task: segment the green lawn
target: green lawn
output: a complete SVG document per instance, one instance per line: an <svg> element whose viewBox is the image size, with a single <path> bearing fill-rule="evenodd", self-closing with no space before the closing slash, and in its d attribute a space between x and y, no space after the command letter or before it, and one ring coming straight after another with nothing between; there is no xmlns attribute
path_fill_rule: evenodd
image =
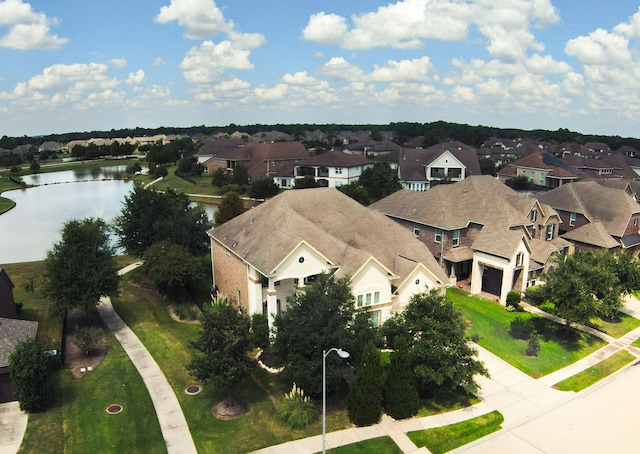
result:
<svg viewBox="0 0 640 454"><path fill-rule="evenodd" d="M490 413L458 423L426 430L417 431L406 433L417 447L426 447L432 454L439 454L447 452L469 443L501 429L504 418L497 410Z"/></svg>
<svg viewBox="0 0 640 454"><path fill-rule="evenodd" d="M188 347L189 340L195 339L200 329L199 325L176 322L169 317L164 303L151 291L134 284L129 274L122 284L120 296L112 299L116 311L134 331L152 354L162 369L177 395L199 452L216 453L242 453L299 438L320 434L322 429L320 418L307 429L294 431L277 419L279 403L285 392L289 392L291 384L282 383L277 375L272 375L260 369L256 370L253 376L240 385L234 395L247 403L250 411L242 417L231 421L220 421L213 417L210 410L212 404L223 396L216 390L204 385L203 391L195 396L186 395L183 390L195 381L187 374L185 366L190 360L191 351ZM344 392L336 393L328 399L327 432L350 427L344 404L346 397Z"/></svg>
<svg viewBox="0 0 640 454"><path fill-rule="evenodd" d="M567 335L565 327L543 318L532 314L519 312L508 312L500 305L485 299L470 295L456 288L448 288L447 297L452 300L457 308L461 310L469 326L468 333L469 337L475 334L480 336L479 345L485 348L534 378L538 378L572 363L606 345L605 341L594 336L571 329ZM528 341L513 339L508 333L511 320L518 316L523 317L533 318L540 336L540 350L537 357L529 357L524 354Z"/></svg>
<svg viewBox="0 0 640 454"><path fill-rule="evenodd" d="M560 382L552 387L564 391L571 391L578 392L588 387L616 371L637 358L625 350L621 350L612 356L589 368L579 373Z"/></svg>
<svg viewBox="0 0 640 454"><path fill-rule="evenodd" d="M103 362L81 380L73 380L68 370L58 370L53 373L54 391L54 401L46 412L31 415L23 443L22 453L58 452L162 452L166 451L153 406L143 382L129 359L113 336L109 334L110 350ZM50 315L50 301L43 295L41 278L43 261L17 264L3 265L15 285L14 292L15 300L25 303L20 318L39 321L38 338L45 348L61 350L62 319ZM119 415L109 415L104 411L110 403L121 403L125 408ZM128 258L120 257L118 261L132 261Z"/></svg>
<svg viewBox="0 0 640 454"><path fill-rule="evenodd" d="M15 202L9 199L0 196L0 214L1 214L8 211L14 207L15 206Z"/></svg>
<svg viewBox="0 0 640 454"><path fill-rule="evenodd" d="M337 454L401 454L402 452L400 449L390 437L386 436L342 446L325 451L328 453Z"/></svg>
<svg viewBox="0 0 640 454"><path fill-rule="evenodd" d="M615 338L619 338L636 328L640 326L640 319L631 316L621 312L619 312L617 316L619 320L612 322L607 321L597 318L592 319L590 325L591 326Z"/></svg>

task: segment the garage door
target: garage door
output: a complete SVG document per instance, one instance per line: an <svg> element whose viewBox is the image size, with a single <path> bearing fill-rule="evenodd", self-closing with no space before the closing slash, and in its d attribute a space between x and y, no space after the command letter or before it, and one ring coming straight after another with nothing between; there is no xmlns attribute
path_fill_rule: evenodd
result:
<svg viewBox="0 0 640 454"><path fill-rule="evenodd" d="M503 271L501 270L485 266L483 274L482 285L482 291L493 294L493 295L500 296L502 284L503 275Z"/></svg>

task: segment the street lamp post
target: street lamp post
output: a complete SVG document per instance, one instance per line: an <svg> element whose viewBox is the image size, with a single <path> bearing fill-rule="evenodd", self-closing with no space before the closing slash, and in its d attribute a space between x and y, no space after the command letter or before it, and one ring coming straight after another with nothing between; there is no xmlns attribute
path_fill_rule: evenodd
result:
<svg viewBox="0 0 640 454"><path fill-rule="evenodd" d="M344 359L349 358L350 354L346 351L335 347L328 350L327 351L323 350L322 373L323 400L322 433L322 453L325 454L326 450L325 446L326 430L326 358L333 350L337 353L340 358Z"/></svg>

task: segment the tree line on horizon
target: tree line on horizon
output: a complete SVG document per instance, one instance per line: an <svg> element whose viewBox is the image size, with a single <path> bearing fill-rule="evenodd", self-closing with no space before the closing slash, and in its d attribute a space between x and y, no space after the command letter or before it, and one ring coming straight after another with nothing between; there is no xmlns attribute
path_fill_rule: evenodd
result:
<svg viewBox="0 0 640 454"><path fill-rule="evenodd" d="M269 125L263 124L239 125L232 123L226 126L206 126L142 128L140 127L97 131L73 132L30 137L26 136L17 137L1 136L0 141L0 148L12 149L20 145L38 143L49 141L67 143L73 140L87 140L91 138L102 138L148 136L159 134L182 134L190 136L200 133L208 136L219 133L231 134L238 131L251 135L258 133L276 130L290 135L296 139L303 139L305 131L320 130L327 134L329 141L342 131L391 131L393 141L400 145L416 137L425 136L423 146L427 147L448 140L458 140L470 146L480 147L483 142L492 137L507 139L530 139L551 142L573 142L581 144L589 142L601 142L607 144L611 149L616 150L625 145L640 150L640 138L603 135L584 134L563 128L554 131L541 129L527 130L463 124L439 121L425 123L413 122L392 122L388 124L275 124Z"/></svg>

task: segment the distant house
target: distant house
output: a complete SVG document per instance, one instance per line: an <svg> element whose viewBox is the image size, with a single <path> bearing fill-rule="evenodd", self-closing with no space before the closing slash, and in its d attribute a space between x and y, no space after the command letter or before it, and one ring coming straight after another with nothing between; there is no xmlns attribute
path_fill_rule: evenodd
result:
<svg viewBox="0 0 640 454"><path fill-rule="evenodd" d="M538 186L554 188L570 182L578 181L579 173L572 167L551 154L544 152L535 152L510 164L497 173L501 181L505 182L516 177L526 177L533 184Z"/></svg>
<svg viewBox="0 0 640 454"><path fill-rule="evenodd" d="M9 364L8 360L16 345L21 341L35 337L37 330L38 323L33 321L20 320L16 319L16 315L15 302L13 294L14 285L4 269L0 269L0 403L16 400L11 388L9 373Z"/></svg>
<svg viewBox="0 0 640 454"><path fill-rule="evenodd" d="M545 193L539 193L538 199L554 208L563 221L560 232L562 237L573 242L579 249L595 251L602 249L630 249L636 251L640 250L640 207L633 195L629 193L630 186L619 188L606 186L595 181L583 181L565 185Z"/></svg>
<svg viewBox="0 0 640 454"><path fill-rule="evenodd" d="M292 170L292 165L310 156L302 143L296 142L250 143L234 139L208 139L196 154L198 162L204 166L204 174L211 174L218 169L222 169L226 172L232 172L236 164L243 163L247 168L252 180L263 178L270 176L275 178L277 183L283 183L276 179L285 177L282 170L286 168ZM285 176L291 180L293 174ZM218 145L217 140L223 141Z"/></svg>
<svg viewBox="0 0 640 454"><path fill-rule="evenodd" d="M468 285L472 294L484 292L494 295L504 304L509 291L524 291L527 286L536 283L538 276L550 266L550 259L554 252L562 251L570 247L570 243L557 237L560 218L551 207L533 198L525 198L490 176L471 176L458 183L447 185L439 185L425 192L401 190L371 205L372 209L379 211L411 231L432 253L452 282Z"/></svg>
<svg viewBox="0 0 640 454"><path fill-rule="evenodd" d="M457 141L452 141L435 145L425 149L419 148L404 148L400 153L398 164L398 175L401 183L405 189L417 191L424 191L443 182L448 183L460 181L469 176L481 174L478 157L476 149Z"/></svg>
<svg viewBox="0 0 640 454"><path fill-rule="evenodd" d="M373 166L373 161L364 156L349 154L339 151L334 150L300 161L294 165L294 175L296 179L301 179L307 176L312 176L316 182L320 187L338 187L358 180L363 170Z"/></svg>
<svg viewBox="0 0 640 454"><path fill-rule="evenodd" d="M344 152L350 154L355 154L371 158L389 153L395 152L399 151L402 147L389 140L376 141L372 139L367 139L367 140L349 144L344 146Z"/></svg>
<svg viewBox="0 0 640 454"><path fill-rule="evenodd" d="M261 313L276 315L287 309L287 297L294 291L312 282L319 273L331 273L338 277L349 279L357 308L370 311L372 323L377 325L405 307L411 295L428 289L444 287L448 279L427 247L410 232L378 212L365 207L333 188L315 188L286 191L233 219L209 231L214 283L223 294L239 302L250 314Z"/></svg>

